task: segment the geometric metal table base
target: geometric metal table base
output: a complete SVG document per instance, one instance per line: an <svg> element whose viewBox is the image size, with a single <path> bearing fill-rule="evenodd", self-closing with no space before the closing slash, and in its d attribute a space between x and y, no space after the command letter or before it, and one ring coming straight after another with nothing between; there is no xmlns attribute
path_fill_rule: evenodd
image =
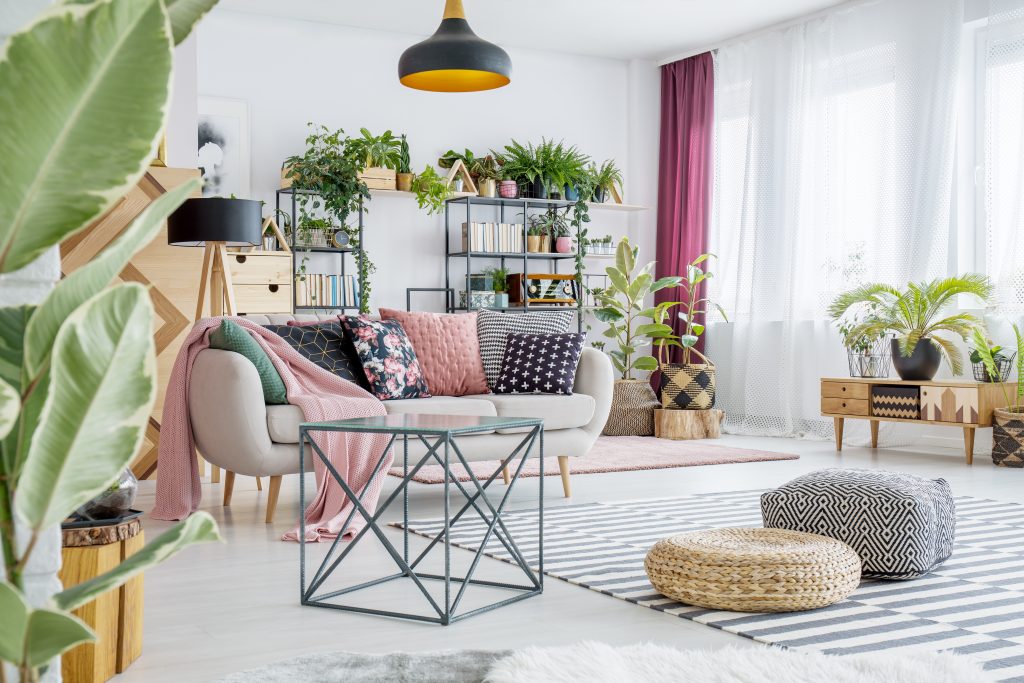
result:
<svg viewBox="0 0 1024 683"><path fill-rule="evenodd" d="M303 605L435 623L444 625L537 595L543 592L543 487L544 481L543 424L541 419L431 415L389 415L300 425L300 529L304 529L305 492L304 475L305 447L310 447L354 505L341 529L347 528L357 512L367 524L345 545L338 535L307 585L305 534L300 532L300 597ZM354 492L308 433L316 431L354 432L390 434L390 439L375 465L370 481L382 473L389 452L400 436L404 453L403 477L399 485L372 515L362 502L363 491ZM418 470L434 461L444 469L444 527L415 558L409 560L408 487ZM538 448L540 468L538 503L538 572L532 571L501 516L520 474L536 443ZM398 572L337 590L321 591L328 579L369 533L378 539L395 564ZM521 441L483 483L475 476L455 437L489 430L528 428ZM392 581L410 579L426 599L434 612L421 614L376 609L335 602L337 598ZM460 520L480 518L487 528L465 576L452 576L450 535ZM472 578L491 538L501 543L529 582L525 585ZM517 594L474 609L458 611L468 587L472 585L512 590ZM385 512L401 494L403 507L402 548L396 548L379 524ZM430 552L440 546L444 553L444 572L440 574L422 572L418 569ZM505 466L512 469L511 481L497 503L487 493ZM428 450L410 469L408 458L409 438L418 439ZM453 484L467 501L453 514L448 495ZM423 582L444 582L444 600L435 600ZM456 479L449 467L461 463L471 479L468 486Z"/></svg>

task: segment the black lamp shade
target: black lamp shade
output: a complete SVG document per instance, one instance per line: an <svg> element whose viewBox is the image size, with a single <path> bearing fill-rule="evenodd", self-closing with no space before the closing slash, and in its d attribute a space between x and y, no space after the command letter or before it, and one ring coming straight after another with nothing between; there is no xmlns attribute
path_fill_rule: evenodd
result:
<svg viewBox="0 0 1024 683"><path fill-rule="evenodd" d="M262 244L262 212L260 202L253 200L221 198L193 198L185 201L168 219L168 243L173 246L201 247L208 242L224 242L228 246L246 246Z"/></svg>
<svg viewBox="0 0 1024 683"><path fill-rule="evenodd" d="M501 47L480 38L473 32L465 18L446 16L435 33L429 38L407 49L401 56L398 69L401 83L414 89L443 92L463 92L489 90L502 87L510 83L512 66L510 57ZM461 2L458 9L461 15Z"/></svg>

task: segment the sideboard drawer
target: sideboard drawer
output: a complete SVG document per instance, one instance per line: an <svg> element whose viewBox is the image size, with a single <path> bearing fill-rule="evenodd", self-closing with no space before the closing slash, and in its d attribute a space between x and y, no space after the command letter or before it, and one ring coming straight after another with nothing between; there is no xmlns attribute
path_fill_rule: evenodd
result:
<svg viewBox="0 0 1024 683"><path fill-rule="evenodd" d="M867 400L870 396L870 385L865 383L848 382L822 382L821 387L821 393L822 397L831 398L854 399L862 399Z"/></svg>
<svg viewBox="0 0 1024 683"><path fill-rule="evenodd" d="M236 302L236 308L239 314L291 313L293 304L291 285L264 284L262 285L235 285L234 290Z"/></svg>
<svg viewBox="0 0 1024 683"><path fill-rule="evenodd" d="M971 424L979 423L979 389L972 387L940 386L936 385L921 387L921 411L922 419L932 421Z"/></svg>
<svg viewBox="0 0 1024 683"><path fill-rule="evenodd" d="M865 399L854 399L836 398L824 396L821 399L821 409L823 413L832 414L838 414L856 416L869 416L869 400Z"/></svg>
<svg viewBox="0 0 1024 683"><path fill-rule="evenodd" d="M292 255L286 252L251 252L247 253L228 253L228 262L232 280L234 285L255 284L289 284L292 280Z"/></svg>

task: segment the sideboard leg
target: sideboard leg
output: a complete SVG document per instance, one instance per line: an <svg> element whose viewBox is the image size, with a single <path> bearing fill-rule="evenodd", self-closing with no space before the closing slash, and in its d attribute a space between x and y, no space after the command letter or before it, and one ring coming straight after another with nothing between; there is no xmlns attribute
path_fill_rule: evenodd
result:
<svg viewBox="0 0 1024 683"><path fill-rule="evenodd" d="M973 465L973 455L975 435L975 427L964 427L964 437L966 460L967 465Z"/></svg>
<svg viewBox="0 0 1024 683"><path fill-rule="evenodd" d="M871 447L875 450L878 446L879 420L871 420L870 423L871 443Z"/></svg>
<svg viewBox="0 0 1024 683"><path fill-rule="evenodd" d="M842 451L843 434L844 424L844 418L836 417L834 419L834 426L836 446L836 451Z"/></svg>

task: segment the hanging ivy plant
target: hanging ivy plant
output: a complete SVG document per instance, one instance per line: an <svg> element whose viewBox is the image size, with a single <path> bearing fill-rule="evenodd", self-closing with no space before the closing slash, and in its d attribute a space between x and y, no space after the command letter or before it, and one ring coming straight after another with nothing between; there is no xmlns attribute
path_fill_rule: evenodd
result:
<svg viewBox="0 0 1024 683"><path fill-rule="evenodd" d="M352 252L357 261L361 313L370 313L371 276L376 270L360 239L358 226L348 224L349 215L359 211L371 197L367 185L357 176L363 167L365 160L362 147L355 141L345 136L343 128L332 132L326 126L309 123L310 132L305 141L307 150L302 154L290 157L284 163L294 188L309 191L296 196L300 211L299 226L316 219L315 214L323 212L333 218L349 234Z"/></svg>
<svg viewBox="0 0 1024 683"><path fill-rule="evenodd" d="M579 181L579 197L572 207L572 217L571 225L577 229L577 245L575 261L575 267L578 290L581 301L585 301L584 292L584 276L585 265L584 260L587 254L588 236L588 230L587 225L590 221L588 200L593 192L593 182L588 178L584 178Z"/></svg>

